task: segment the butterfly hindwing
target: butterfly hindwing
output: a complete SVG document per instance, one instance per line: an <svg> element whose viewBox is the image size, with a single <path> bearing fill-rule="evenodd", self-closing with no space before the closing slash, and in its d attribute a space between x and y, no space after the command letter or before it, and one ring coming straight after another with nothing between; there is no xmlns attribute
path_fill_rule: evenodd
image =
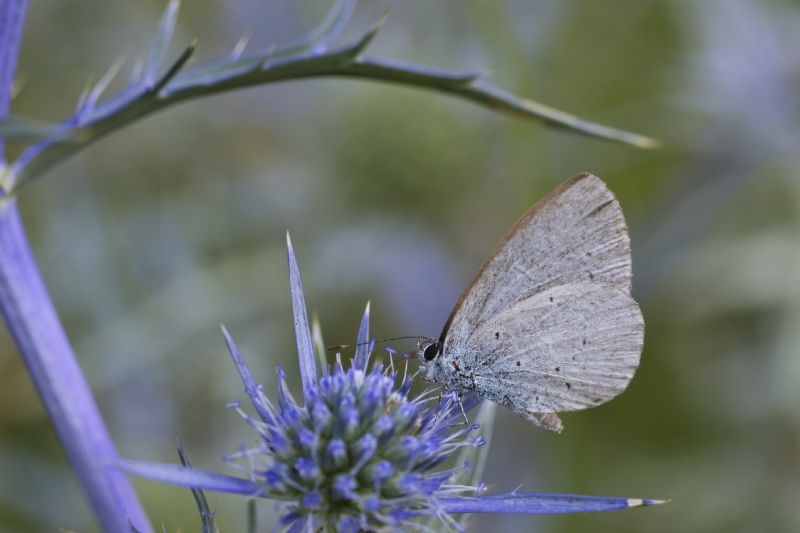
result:
<svg viewBox="0 0 800 533"><path fill-rule="evenodd" d="M557 286L523 300L485 322L468 339L459 364L460 374L469 374L475 392L481 396L505 405L538 425L549 425L547 417L557 412L578 410L604 403L624 391L638 366L643 342L644 323L639 307L628 293L615 286L590 282L579 282Z"/></svg>

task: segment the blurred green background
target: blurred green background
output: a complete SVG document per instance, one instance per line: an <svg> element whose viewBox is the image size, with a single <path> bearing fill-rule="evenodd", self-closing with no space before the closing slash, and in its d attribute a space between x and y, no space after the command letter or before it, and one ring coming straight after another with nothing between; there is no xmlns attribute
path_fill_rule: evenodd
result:
<svg viewBox="0 0 800 533"><path fill-rule="evenodd" d="M628 218L634 249L634 290L648 324L641 366L627 393L605 406L564 416L565 433L551 436L501 409L484 479L492 488L672 499L660 508L589 515L537 517L485 516L476 520L475 531L747 532L800 530L800 142L800 3L780 0L620 0L363 1L349 29L352 38L390 7L389 20L370 51L375 54L466 71L491 69L490 79L507 89L602 123L660 137L665 148L645 151L540 127L433 93L354 81L314 80L247 90L185 104L116 133L50 173L22 194L21 209L46 281L123 456L176 462L175 439L179 435L194 465L224 471L220 457L254 436L225 403L245 397L217 327L226 323L269 392L274 390L274 366L281 363L296 375L283 234L291 229L311 310L318 312L328 344L352 341L366 299L372 300L373 336L437 335L461 289L518 216L558 183L584 169L603 177L619 197ZM94 2L31 2L18 73L21 89L13 105L14 113L54 122L69 114L89 76L96 78L130 45L140 55L152 38L164 1ZM0 339L0 531L94 530L93 522L15 348L3 329ZM199 61L223 56L249 30L254 49L297 37L320 20L329 4L324 0L192 0L183 6L172 54L197 36ZM172 531L196 531L200 522L189 490L135 480L152 520ZM222 531L241 531L245 506L242 498L210 494ZM266 501L258 507L263 524L272 524L275 509Z"/></svg>

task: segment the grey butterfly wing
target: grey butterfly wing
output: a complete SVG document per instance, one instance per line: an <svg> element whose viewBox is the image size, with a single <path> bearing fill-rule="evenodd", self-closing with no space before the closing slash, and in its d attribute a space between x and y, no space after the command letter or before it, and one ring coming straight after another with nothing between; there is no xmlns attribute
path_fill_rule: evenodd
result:
<svg viewBox="0 0 800 533"><path fill-rule="evenodd" d="M457 303L441 334L442 352L436 359L432 376L449 388L473 389L482 396L505 404L537 425L559 432L561 424L555 412L580 409L604 402L623 391L638 364L643 335L641 315L637 304L630 296L631 272L630 244L626 224L619 203L603 181L590 174L580 174L563 183L524 215L485 263ZM548 374L538 363L546 365L570 353L567 347L575 348L576 337L566 337L559 343L543 342L559 332L565 336L571 331L567 326L557 326L566 317L558 314L565 310L584 319L596 329L586 333L593 333L598 340L573 361L549 373L569 375L570 381ZM534 313L556 296L551 291L561 291L570 303L552 307L544 317ZM501 330L506 332L506 346L491 345ZM474 371L474 379L460 367L478 368ZM590 308L604 311L589 316Z"/></svg>
<svg viewBox="0 0 800 533"><path fill-rule="evenodd" d="M555 431L561 431L561 424L555 412L579 410L606 402L626 389L638 365L643 342L644 324L639 306L626 291L616 286L591 282L577 282L553 287L521 301L484 322L470 337L460 360L460 374L469 376L474 391L483 397L502 404L536 424Z"/></svg>
<svg viewBox="0 0 800 533"><path fill-rule="evenodd" d="M484 264L473 281L462 294L444 328L440 339L444 344L443 356L450 351L462 352L464 344L472 332L482 323L519 301L557 285L582 281L591 281L613 285L630 293L631 273L630 245L627 228L619 203L603 181L593 175L584 173L567 180L525 214Z"/></svg>

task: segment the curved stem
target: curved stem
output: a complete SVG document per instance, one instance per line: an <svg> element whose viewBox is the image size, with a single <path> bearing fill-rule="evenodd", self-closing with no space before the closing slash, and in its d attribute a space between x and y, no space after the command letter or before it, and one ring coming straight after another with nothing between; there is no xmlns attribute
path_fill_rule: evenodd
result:
<svg viewBox="0 0 800 533"><path fill-rule="evenodd" d="M656 139L591 122L532 100L514 95L481 79L479 75L454 72L363 55L363 51L381 26L377 25L355 44L335 49L286 56L265 54L233 59L227 58L182 70L194 50L194 45L189 45L155 85L134 84L112 97L94 106L87 106L55 128L50 137L28 148L14 163L9 172L9 194L14 194L58 163L70 157L104 136L135 121L181 102L242 88L281 82L328 77L375 81L434 91L465 100L498 112L597 138L644 148L654 148L660 144Z"/></svg>

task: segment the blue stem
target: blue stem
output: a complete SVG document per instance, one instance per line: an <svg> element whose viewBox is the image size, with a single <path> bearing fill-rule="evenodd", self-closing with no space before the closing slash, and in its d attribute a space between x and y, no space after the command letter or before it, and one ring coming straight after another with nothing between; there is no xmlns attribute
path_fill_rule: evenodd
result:
<svg viewBox="0 0 800 533"><path fill-rule="evenodd" d="M13 80L17 61L19 45L23 33L24 19L27 7L27 0L0 0L0 118L5 118L8 114L11 97ZM3 140L0 136L0 168L4 162L4 145Z"/></svg>
<svg viewBox="0 0 800 533"><path fill-rule="evenodd" d="M0 311L25 363L57 433L66 455L80 482L96 518L104 531L130 533L132 526L142 532L152 532L151 527L130 483L113 465L117 459L117 452L65 333L39 272L26 237L15 199L8 197L0 189ZM0 0L0 118L7 116L27 2L23 0ZM3 143L0 138L0 176L4 165Z"/></svg>

